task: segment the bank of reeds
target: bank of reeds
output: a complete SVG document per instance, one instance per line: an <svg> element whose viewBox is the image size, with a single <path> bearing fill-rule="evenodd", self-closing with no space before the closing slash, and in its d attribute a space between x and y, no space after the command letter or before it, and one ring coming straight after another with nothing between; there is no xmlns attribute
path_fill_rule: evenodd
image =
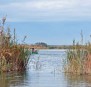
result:
<svg viewBox="0 0 91 87"><path fill-rule="evenodd" d="M26 49L24 45L21 45L16 42L15 30L14 28L14 33L13 38L10 33L10 28L7 29L7 33L5 30L4 26L6 18L5 17L2 19L2 23L0 27L0 72L16 71L21 71L26 70L28 62L30 55L30 51L27 49Z"/></svg>
<svg viewBox="0 0 91 87"><path fill-rule="evenodd" d="M65 69L65 72L73 74L77 74L82 75L87 74L91 74L91 44L89 43L85 45L84 46L82 42L82 44L75 43L73 40L73 48L67 50L67 58L66 65L64 69Z"/></svg>

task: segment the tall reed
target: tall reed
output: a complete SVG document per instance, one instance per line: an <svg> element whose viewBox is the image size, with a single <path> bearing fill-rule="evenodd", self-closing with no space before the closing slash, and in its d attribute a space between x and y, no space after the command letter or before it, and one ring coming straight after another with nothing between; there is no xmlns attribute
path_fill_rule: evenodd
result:
<svg viewBox="0 0 91 87"><path fill-rule="evenodd" d="M19 71L26 70L29 58L30 58L30 50L29 50L26 48L25 48L24 44L19 45L16 40L16 33L14 28L14 35L13 36L15 37L11 37L10 28L7 29L7 32L5 32L5 28L4 27L6 18L4 17L2 20L2 25L0 27L0 49L1 47L0 52L0 70L1 72L6 71L4 72L9 71Z"/></svg>
<svg viewBox="0 0 91 87"><path fill-rule="evenodd" d="M70 73L83 75L84 74L91 74L91 44L89 43L88 43L84 45L83 44L83 35L81 31L81 38L82 36L81 43L82 44L77 43L76 44L74 40L73 43L73 47L72 45L73 48L68 49L67 52L67 57L65 69L65 72L69 72Z"/></svg>

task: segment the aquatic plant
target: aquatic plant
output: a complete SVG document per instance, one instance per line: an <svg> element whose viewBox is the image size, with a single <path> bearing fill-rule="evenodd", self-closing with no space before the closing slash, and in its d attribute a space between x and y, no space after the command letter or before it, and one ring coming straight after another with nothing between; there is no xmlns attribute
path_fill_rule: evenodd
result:
<svg viewBox="0 0 91 87"><path fill-rule="evenodd" d="M27 49L29 48L25 48L24 42L23 45L22 44L18 44L16 40L16 33L14 28L14 35L13 36L15 37L12 37L11 33L10 35L10 28L7 29L7 32L5 32L5 28L4 27L6 18L5 16L2 20L2 25L0 27L0 70L1 72L6 71L4 72L9 71L21 71L26 69L27 67L28 61L30 57L30 50ZM24 37L24 39L23 42L25 39Z"/></svg>
<svg viewBox="0 0 91 87"><path fill-rule="evenodd" d="M67 51L67 58L65 66L66 64L65 68L64 66L65 72L69 72L70 73L83 75L84 74L91 74L91 45L89 41L86 45L83 45L83 35L81 31L81 38L82 36L81 43L82 44L77 43L76 44L74 40L73 43L73 45L71 49L70 47Z"/></svg>
<svg viewBox="0 0 91 87"><path fill-rule="evenodd" d="M77 73L82 74L85 72L83 72L84 70L84 63L87 55L87 51L84 50L84 51L80 49L78 45L76 45L75 49L69 49L67 52L67 68L66 66L67 70L65 71L72 73L76 73L79 74Z"/></svg>

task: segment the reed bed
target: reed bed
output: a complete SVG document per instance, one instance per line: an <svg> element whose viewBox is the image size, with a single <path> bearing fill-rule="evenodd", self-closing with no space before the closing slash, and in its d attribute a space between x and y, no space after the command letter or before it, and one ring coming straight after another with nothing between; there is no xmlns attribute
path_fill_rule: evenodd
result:
<svg viewBox="0 0 91 87"><path fill-rule="evenodd" d="M66 73L77 74L82 75L87 74L91 75L91 44L89 43L85 45L76 43L77 44L73 43L73 48L67 50L67 58L66 63L64 68Z"/></svg>
<svg viewBox="0 0 91 87"><path fill-rule="evenodd" d="M6 18L5 17L2 19L2 23L0 27L0 72L4 72L15 71L21 71L26 70L29 58L30 58L30 50L27 49L27 47L26 49L24 45L19 45L16 40L15 30L14 28L14 33L13 37L11 37L12 35L10 33L10 28L7 28L7 32L6 32L4 27Z"/></svg>

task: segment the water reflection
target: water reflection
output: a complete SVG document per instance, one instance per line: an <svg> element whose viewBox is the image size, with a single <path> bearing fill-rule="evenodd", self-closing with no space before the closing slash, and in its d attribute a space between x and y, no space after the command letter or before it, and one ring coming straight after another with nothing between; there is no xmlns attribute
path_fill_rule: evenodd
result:
<svg viewBox="0 0 91 87"><path fill-rule="evenodd" d="M0 87L18 87L16 86L21 87L22 87L23 83L24 83L25 77L26 76L25 73L21 73L14 72L10 73L1 73L0 76Z"/></svg>
<svg viewBox="0 0 91 87"><path fill-rule="evenodd" d="M71 87L91 87L91 76L87 75L81 75L67 74L66 72L65 76L67 80L67 85L69 85Z"/></svg>

